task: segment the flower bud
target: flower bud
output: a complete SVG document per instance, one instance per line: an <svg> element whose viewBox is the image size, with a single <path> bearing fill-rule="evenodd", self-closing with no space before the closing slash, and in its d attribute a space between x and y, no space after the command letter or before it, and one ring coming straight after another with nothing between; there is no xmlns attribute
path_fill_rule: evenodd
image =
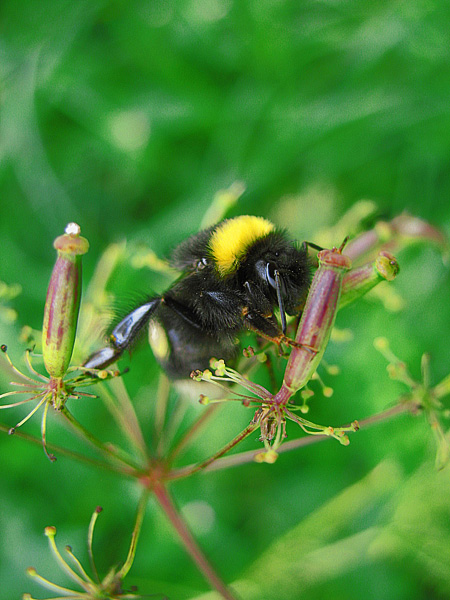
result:
<svg viewBox="0 0 450 600"><path fill-rule="evenodd" d="M304 386L314 373L322 357L328 342L335 319L341 291L342 281L345 274L351 267L351 260L336 250L322 250L318 255L319 267L314 276L295 340L299 346L292 349L286 370L283 384L275 399L276 403L284 404L293 394Z"/></svg>
<svg viewBox="0 0 450 600"><path fill-rule="evenodd" d="M42 337L43 356L46 369L51 377L62 377L67 370L72 354L75 338L79 307L81 295L81 256L87 252L89 247L88 241L79 235L81 230L78 225L71 223L65 228L65 234L55 239L54 246L57 251L57 258L50 281L45 304Z"/></svg>
<svg viewBox="0 0 450 600"><path fill-rule="evenodd" d="M399 266L394 256L384 250L379 254L374 262L367 263L357 268L353 269L344 276L342 284L342 294L339 305L340 309L365 294L383 280L391 281L395 278L399 271Z"/></svg>
<svg viewBox="0 0 450 600"><path fill-rule="evenodd" d="M448 239L442 231L423 220L405 213L404 213L387 222L378 222L373 230L367 231L350 241L346 248L346 254L354 261L370 260L381 249L387 249L392 252L396 252L409 245L426 242L436 245L439 249L445 262L447 262L450 254L450 245Z"/></svg>

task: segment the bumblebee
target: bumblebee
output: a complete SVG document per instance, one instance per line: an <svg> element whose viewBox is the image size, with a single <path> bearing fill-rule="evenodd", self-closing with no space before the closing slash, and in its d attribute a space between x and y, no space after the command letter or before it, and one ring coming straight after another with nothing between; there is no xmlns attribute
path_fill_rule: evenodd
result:
<svg viewBox="0 0 450 600"><path fill-rule="evenodd" d="M281 230L264 218L253 216L238 216L221 222L192 236L174 249L170 264L181 272L180 276L164 294L150 299L127 314L112 330L108 346L91 355L84 366L88 368L104 368L118 359L125 350L129 349L144 328L149 325L149 340L157 360L169 376L176 379L187 378L194 369L206 369L212 356L229 361L238 353L238 333L246 328L277 344L295 345L294 341L286 336L286 315L297 315L304 303L311 279L311 267L305 243L299 247ZM276 306L279 310L280 325L274 313Z"/></svg>

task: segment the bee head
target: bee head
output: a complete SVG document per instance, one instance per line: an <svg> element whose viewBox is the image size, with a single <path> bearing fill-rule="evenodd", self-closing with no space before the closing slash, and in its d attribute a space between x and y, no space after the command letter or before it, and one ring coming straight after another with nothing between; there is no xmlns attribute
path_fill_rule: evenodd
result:
<svg viewBox="0 0 450 600"><path fill-rule="evenodd" d="M298 248L284 236L283 232L276 231L257 241L249 251L241 267L242 272L249 281L253 281L264 294L274 305L278 305L280 309L290 315L297 314L307 291L311 280L311 269L306 251Z"/></svg>

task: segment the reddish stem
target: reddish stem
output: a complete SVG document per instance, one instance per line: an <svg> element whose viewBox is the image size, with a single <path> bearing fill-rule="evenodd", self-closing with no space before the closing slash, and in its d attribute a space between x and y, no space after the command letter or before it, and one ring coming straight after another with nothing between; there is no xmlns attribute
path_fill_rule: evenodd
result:
<svg viewBox="0 0 450 600"><path fill-rule="evenodd" d="M214 589L220 593L225 600L236 600L236 598L229 590L210 564L184 521L181 517L172 500L166 488L162 484L158 482L152 488L157 499L161 507L172 524L187 551L199 569Z"/></svg>

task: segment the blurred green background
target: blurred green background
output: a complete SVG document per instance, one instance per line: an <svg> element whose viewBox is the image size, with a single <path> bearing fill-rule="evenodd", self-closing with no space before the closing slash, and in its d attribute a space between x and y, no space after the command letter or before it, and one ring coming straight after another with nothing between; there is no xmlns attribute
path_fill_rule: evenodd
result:
<svg viewBox="0 0 450 600"><path fill-rule="evenodd" d="M294 237L313 241L360 199L373 199L385 219L406 210L450 231L450 7L444 2L426 0L392 1L170 0L130 1L3 0L0 10L1 125L0 280L22 286L21 295L2 304L20 315L12 324L5 309L0 313L0 342L8 344L13 359L19 361L25 347L18 339L23 324L40 329L46 289L54 259L53 240L70 220L78 222L92 246L83 263L86 284L101 254L111 242L146 243L162 257L178 242L196 231L216 192L240 180L247 190L229 214L260 214L289 229ZM247 600L344 598L348 600L425 600L450 597L450 468L435 471L433 436L423 417L403 417L354 435L347 449L331 441L280 456L276 465L252 465L195 476L172 487L173 494L220 574ZM60 584L68 583L52 563L42 531L46 525L57 525L60 547L68 542L86 563L84 540L90 515L96 505L103 505L95 542L98 565L101 571L125 558L139 490L130 483L63 458L51 465L40 448L2 434L0 438L0 600L18 599L25 590L40 599L48 596L23 574L29 564ZM326 359L342 368L338 378L322 377L336 390L329 400L317 391L309 416L313 420L337 425L365 417L392 405L407 389L387 378L384 359L373 349L373 337L387 334L394 350L419 378L421 353L431 352L433 384L449 373L450 286L448 272L436 250L422 245L399 255L402 271L393 286L406 302L402 312L388 312L380 302L363 301L339 314L337 326L352 329L353 341L329 346ZM159 509L151 503L128 584L138 584L142 593L166 595L171 600L215 597L183 551ZM126 381L149 436L151 432L150 398L154 395L158 372L148 347L137 353ZM188 457L199 461L243 428L251 416L242 406L226 406ZM168 281L146 269L135 271L125 261L111 282L112 291L126 303L151 289L160 293ZM115 434L111 420L98 401L73 401L70 408L86 426L101 427L106 439ZM71 447L81 447L50 415L50 440ZM2 410L1 421L12 427L26 412ZM39 418L25 425L26 432L39 436ZM291 423L289 437L300 435ZM245 448L258 447L256 436Z"/></svg>

